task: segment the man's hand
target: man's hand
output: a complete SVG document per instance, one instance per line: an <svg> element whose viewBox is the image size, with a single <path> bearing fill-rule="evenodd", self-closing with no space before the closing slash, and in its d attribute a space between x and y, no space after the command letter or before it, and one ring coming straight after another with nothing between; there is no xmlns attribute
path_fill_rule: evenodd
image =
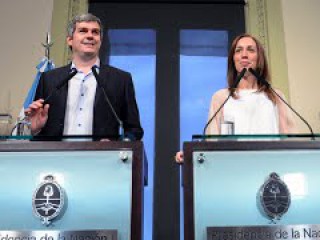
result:
<svg viewBox="0 0 320 240"><path fill-rule="evenodd" d="M48 112L49 106L47 103L44 107L43 104L44 100L42 99L38 99L40 100L33 101L29 106L24 112L28 119L31 123L31 131L32 135L36 134L41 131L42 127L43 128L47 121L48 117Z"/></svg>

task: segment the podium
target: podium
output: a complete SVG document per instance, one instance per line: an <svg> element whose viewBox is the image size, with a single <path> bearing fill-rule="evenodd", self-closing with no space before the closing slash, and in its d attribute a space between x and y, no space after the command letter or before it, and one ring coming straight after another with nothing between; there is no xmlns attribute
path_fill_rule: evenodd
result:
<svg viewBox="0 0 320 240"><path fill-rule="evenodd" d="M273 138L262 138L251 136L251 139L234 136L211 139L207 141L199 141L185 142L183 148L184 154L183 177L184 211L184 240L231 239L316 239L316 234L320 232L320 145L319 136L313 139L301 137L293 138L282 136L277 136ZM262 188L272 173L278 174L281 180L287 187L290 193L286 202L288 209L279 218L271 219L263 208L263 193ZM276 190L272 200L277 200Z"/></svg>
<svg viewBox="0 0 320 240"><path fill-rule="evenodd" d="M147 169L144 155L143 142L136 142L66 141L38 141L8 140L0 142L0 235L2 239L13 239L18 235L20 239L47 240L97 240L101 239L108 240L121 239L139 240L143 238L143 191ZM62 200L56 202L53 197L38 198L37 191L46 196L53 196L53 190L51 186L41 190L41 185L48 176L52 177L61 189ZM59 206L64 203L58 215L48 223L44 224L37 214L43 207L48 215L55 206ZM50 203L51 209L45 207Z"/></svg>

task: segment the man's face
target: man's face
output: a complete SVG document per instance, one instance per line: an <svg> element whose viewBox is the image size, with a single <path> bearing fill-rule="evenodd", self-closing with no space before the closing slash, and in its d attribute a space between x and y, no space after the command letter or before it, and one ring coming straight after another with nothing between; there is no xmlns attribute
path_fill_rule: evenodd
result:
<svg viewBox="0 0 320 240"><path fill-rule="evenodd" d="M94 57L98 56L99 51L101 44L100 25L96 22L78 22L80 23L76 23L76 28L74 32L72 37L67 37L67 44L72 48L72 52L74 56L83 57Z"/></svg>

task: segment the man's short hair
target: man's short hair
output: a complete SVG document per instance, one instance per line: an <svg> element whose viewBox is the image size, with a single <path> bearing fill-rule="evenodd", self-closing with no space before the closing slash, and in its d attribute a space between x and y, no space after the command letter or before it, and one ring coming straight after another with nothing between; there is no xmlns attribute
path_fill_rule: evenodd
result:
<svg viewBox="0 0 320 240"><path fill-rule="evenodd" d="M103 27L100 19L94 15L90 13L87 13L85 14L78 15L73 18L68 25L67 31L67 35L68 37L72 37L74 32L75 32L76 27L76 23L85 22L96 22L99 24L100 28L100 35L102 39L103 33Z"/></svg>

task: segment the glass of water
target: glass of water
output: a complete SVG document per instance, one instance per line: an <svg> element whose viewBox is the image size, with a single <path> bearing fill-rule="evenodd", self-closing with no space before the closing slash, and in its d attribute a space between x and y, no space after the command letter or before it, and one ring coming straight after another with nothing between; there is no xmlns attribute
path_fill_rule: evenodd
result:
<svg viewBox="0 0 320 240"><path fill-rule="evenodd" d="M234 135L235 133L234 118L231 116L223 116L220 122L220 129L221 135Z"/></svg>
<svg viewBox="0 0 320 240"><path fill-rule="evenodd" d="M24 117L24 118L19 120L19 118L17 123L16 130L17 136L31 136L31 123L28 117Z"/></svg>

